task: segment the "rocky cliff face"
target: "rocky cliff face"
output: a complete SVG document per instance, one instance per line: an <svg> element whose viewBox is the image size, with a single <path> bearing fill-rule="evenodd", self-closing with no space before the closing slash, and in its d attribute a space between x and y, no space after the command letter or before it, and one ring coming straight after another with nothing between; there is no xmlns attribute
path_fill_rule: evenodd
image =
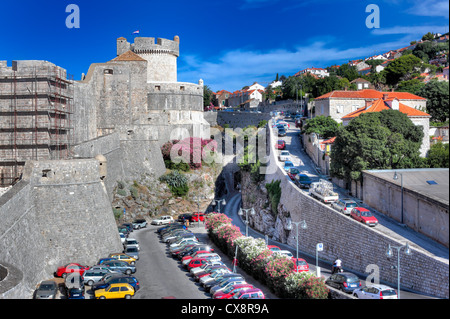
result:
<svg viewBox="0 0 450 319"><path fill-rule="evenodd" d="M212 201L215 197L216 182L221 171L221 167L217 166L204 166L198 170L193 170L183 174L188 178L189 192L186 196L178 197L174 196L165 182L160 181L159 179L149 175L142 176L139 181L119 181L114 191L114 195L112 205L118 223L125 222L130 222L136 218L144 218L149 221L157 216L164 215L171 215L175 220L179 214L196 212L198 209L197 202L192 198L197 195L204 197L199 202L200 211L204 211L208 209ZM122 213L125 208L125 214Z"/></svg>

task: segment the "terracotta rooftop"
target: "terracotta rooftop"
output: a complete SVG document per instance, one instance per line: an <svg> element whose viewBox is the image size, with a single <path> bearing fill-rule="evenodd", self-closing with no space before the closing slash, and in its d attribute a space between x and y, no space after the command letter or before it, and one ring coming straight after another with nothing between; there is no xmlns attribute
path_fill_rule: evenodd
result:
<svg viewBox="0 0 450 319"><path fill-rule="evenodd" d="M381 92L376 90L370 89L366 89L358 91L333 91L316 98L315 100L331 98L362 99L378 99L383 98L383 94L387 94L389 98L397 98L400 100L426 100L425 98L406 92Z"/></svg>
<svg viewBox="0 0 450 319"><path fill-rule="evenodd" d="M115 61L113 62L126 61L147 61L130 50L126 52L112 60L110 62Z"/></svg>
<svg viewBox="0 0 450 319"><path fill-rule="evenodd" d="M341 119L344 120L349 120L357 117L361 114L365 113L382 112L380 111L391 109L391 108L387 102L395 100L393 98L385 100L381 98L373 102L367 106L360 108L355 111L348 114ZM431 117L429 114L408 106L401 103L399 103L399 111L405 114L409 117Z"/></svg>

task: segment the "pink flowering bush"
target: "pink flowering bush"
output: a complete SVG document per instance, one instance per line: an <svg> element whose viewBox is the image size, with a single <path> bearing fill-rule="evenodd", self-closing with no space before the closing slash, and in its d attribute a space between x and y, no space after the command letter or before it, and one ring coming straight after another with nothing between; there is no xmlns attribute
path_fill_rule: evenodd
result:
<svg viewBox="0 0 450 319"><path fill-rule="evenodd" d="M190 169L196 170L202 168L202 162L204 161L209 164L213 162L215 153L217 152L217 141L210 139L204 139L196 137L192 137L181 140L174 140L166 143L160 148L165 161L180 162L189 164Z"/></svg>
<svg viewBox="0 0 450 319"><path fill-rule="evenodd" d="M294 271L295 265L294 261L290 258L287 258L282 256L273 256L267 263L265 267L264 271L266 275L266 281L268 285L275 293L280 294L282 293L284 286L286 277L290 275Z"/></svg>
<svg viewBox="0 0 450 319"><path fill-rule="evenodd" d="M301 272L299 273L295 272L286 277L285 283L285 292L287 297L293 299L328 299L329 289L327 288L323 278L317 278L314 274L305 272Z"/></svg>

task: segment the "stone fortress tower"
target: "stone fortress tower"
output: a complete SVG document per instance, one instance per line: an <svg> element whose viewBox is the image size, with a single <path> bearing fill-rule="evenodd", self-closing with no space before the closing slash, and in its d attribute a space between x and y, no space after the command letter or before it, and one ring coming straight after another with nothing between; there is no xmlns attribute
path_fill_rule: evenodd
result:
<svg viewBox="0 0 450 319"><path fill-rule="evenodd" d="M158 38L155 44L155 38L149 37L136 37L133 44L129 43L126 38L121 37L117 39L117 57L129 51L132 51L148 62L147 67L147 82L177 82L177 59L179 56L179 37L175 36L173 41L166 39Z"/></svg>

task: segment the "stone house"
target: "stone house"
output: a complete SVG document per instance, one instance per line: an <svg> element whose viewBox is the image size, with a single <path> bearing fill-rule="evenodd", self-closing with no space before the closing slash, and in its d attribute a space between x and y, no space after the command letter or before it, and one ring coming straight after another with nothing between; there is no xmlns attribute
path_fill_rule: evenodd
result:
<svg viewBox="0 0 450 319"><path fill-rule="evenodd" d="M379 112L390 109L399 111L407 115L410 120L417 126L421 126L423 130L424 135L420 151L422 157L425 157L430 148L429 129L430 131L429 120L431 117L429 114L408 106L402 103L400 103L399 99L395 97L390 97L386 92L383 97L374 101L366 101L366 105L354 111L341 118L344 126L348 125L351 120L357 117L361 114L366 113Z"/></svg>
<svg viewBox="0 0 450 319"><path fill-rule="evenodd" d="M341 90L333 91L316 98L315 101L315 115L318 116L322 115L331 117L338 122L342 122L342 117L361 108L366 106L366 101L372 102L381 98L386 94L388 98L396 98L404 105L420 110L425 110L427 100L419 96L406 92L382 92L371 89L364 89L357 91L345 91Z"/></svg>

